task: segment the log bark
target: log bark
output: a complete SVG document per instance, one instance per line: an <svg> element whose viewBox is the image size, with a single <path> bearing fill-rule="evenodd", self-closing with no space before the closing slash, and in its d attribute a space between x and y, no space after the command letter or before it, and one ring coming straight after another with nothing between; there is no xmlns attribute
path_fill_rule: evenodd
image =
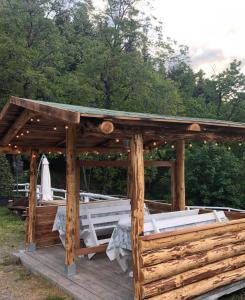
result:
<svg viewBox="0 0 245 300"><path fill-rule="evenodd" d="M76 166L76 125L70 125L66 132L67 132L66 139L66 172L67 194L66 217L66 227L65 250L65 263L67 266L75 264L75 256L76 234L76 227L77 205L76 200L77 194L77 190L76 185L77 187L76 173L77 175Z"/></svg>
<svg viewBox="0 0 245 300"><path fill-rule="evenodd" d="M30 178L29 195L29 199L28 220L28 228L27 243L30 247L31 244L35 245L35 233L36 213L36 197L37 177L37 166L38 152L34 150L31 151L30 166Z"/></svg>
<svg viewBox="0 0 245 300"><path fill-rule="evenodd" d="M198 252L207 251L212 249L218 246L223 246L236 243L245 240L245 231L239 231L241 232L228 233L221 235L215 235L211 237L191 242L187 242L171 247L165 247L161 249L157 250L150 250L146 252L141 255L141 266L147 266L154 265L173 259L177 259L187 255L191 255Z"/></svg>
<svg viewBox="0 0 245 300"><path fill-rule="evenodd" d="M75 234L76 238L76 249L79 249L80 247L80 221L79 217L80 205L80 167L77 160L76 167L76 209L75 213L76 223L76 230Z"/></svg>
<svg viewBox="0 0 245 300"><path fill-rule="evenodd" d="M114 124L110 121L103 121L99 126L100 131L105 134L111 134L114 130Z"/></svg>
<svg viewBox="0 0 245 300"><path fill-rule="evenodd" d="M178 140L176 144L176 176L177 182L176 193L177 197L176 201L176 205L173 209L177 211L181 210L185 210L186 203L185 202L185 141L183 140Z"/></svg>
<svg viewBox="0 0 245 300"><path fill-rule="evenodd" d="M245 266L245 255L240 255L207 265L200 268L184 272L166 279L159 280L142 286L141 290L143 299L155 296L187 285L207 278L213 277L213 276Z"/></svg>
<svg viewBox="0 0 245 300"><path fill-rule="evenodd" d="M140 248L142 253L148 250L158 249L164 247L168 247L180 244L180 243L192 241L197 241L209 237L216 235L224 234L228 232L235 232L240 231L245 229L245 219L239 219L241 220L236 220L225 223L218 223L191 228L181 229L174 232L170 232L148 235L140 237Z"/></svg>
<svg viewBox="0 0 245 300"><path fill-rule="evenodd" d="M183 287L163 294L149 298L151 300L184 300L191 299L196 296L207 293L208 292L217 288L220 287L236 282L245 278L245 268L243 265L243 267L211 277L212 278L202 280L200 281Z"/></svg>
<svg viewBox="0 0 245 300"><path fill-rule="evenodd" d="M181 259L171 260L171 261L144 268L141 269L141 278L144 283L149 283L160 279L165 278L193 269L198 268L203 266L223 259L223 258L227 258L231 257L245 253L245 246L244 242L241 243L233 244L222 247L215 248L215 249L198 253L193 255L187 256Z"/></svg>
<svg viewBox="0 0 245 300"><path fill-rule="evenodd" d="M140 254L139 247L139 236L143 234L144 230L144 165L143 146L143 142L142 135L137 134L132 137L130 145L131 159L130 158L131 166L131 179L130 183L131 205L131 232L132 248L133 266L133 270L134 280L133 278L134 286L134 300L140 300L140 280L139 276L140 270L140 265L139 258Z"/></svg>

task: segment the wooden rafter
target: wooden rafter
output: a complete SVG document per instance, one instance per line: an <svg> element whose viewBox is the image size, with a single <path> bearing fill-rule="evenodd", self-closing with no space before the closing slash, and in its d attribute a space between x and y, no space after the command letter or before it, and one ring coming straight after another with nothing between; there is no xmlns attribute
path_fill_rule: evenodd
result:
<svg viewBox="0 0 245 300"><path fill-rule="evenodd" d="M126 168L130 166L130 162L127 160L110 160L112 161L106 160L81 160L77 162L81 167L117 167ZM172 166L172 162L170 161L154 161L148 160L150 161L144 161L144 166L147 167L166 167L171 168Z"/></svg>
<svg viewBox="0 0 245 300"><path fill-rule="evenodd" d="M1 144L5 146L6 145L13 139L22 128L28 121L33 115L33 113L27 110L24 110L15 121L9 128L2 139Z"/></svg>

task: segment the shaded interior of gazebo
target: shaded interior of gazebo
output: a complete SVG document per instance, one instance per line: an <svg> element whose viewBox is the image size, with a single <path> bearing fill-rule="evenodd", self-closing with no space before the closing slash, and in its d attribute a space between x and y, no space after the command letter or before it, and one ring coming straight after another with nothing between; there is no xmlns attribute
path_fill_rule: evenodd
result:
<svg viewBox="0 0 245 300"><path fill-rule="evenodd" d="M39 153L64 153L66 157L66 180L67 184L66 215L65 270L67 276L72 276L76 271L75 259L78 255L104 251L105 247L100 245L91 249L80 248L79 227L79 202L80 180L79 175L81 166L103 166L126 167L128 171L128 197L131 201L131 230L133 267L134 299L191 299L199 293L193 293L198 289L202 295L213 288L226 285L239 280L243 280L245 276L245 220L242 215L235 217L224 223L206 225L199 228L189 228L167 233L160 233L144 236L144 166L163 167L171 168L171 183L172 201L171 206L173 211L185 210L185 169L184 165L185 147L185 141L245 141L245 124L216 120L200 119L107 110L49 102L37 101L15 97L10 98L0 114L0 150L4 153L30 153L30 184L27 235L27 248L30 252L36 249L36 203L37 161ZM144 153L170 142L175 144L176 160L172 162L150 161L144 161ZM129 160L121 161L78 161L77 155L84 152L89 153L126 153ZM164 277L160 272L175 260L181 263L174 268L178 271ZM198 254L206 256L205 265L197 263ZM210 254L215 247L213 243L218 240L216 254ZM174 288L170 290L166 288L171 281ZM171 250L176 252L175 258L170 254ZM193 279L185 282L185 275ZM207 285L202 287L204 279ZM182 259L186 268L182 267Z"/></svg>

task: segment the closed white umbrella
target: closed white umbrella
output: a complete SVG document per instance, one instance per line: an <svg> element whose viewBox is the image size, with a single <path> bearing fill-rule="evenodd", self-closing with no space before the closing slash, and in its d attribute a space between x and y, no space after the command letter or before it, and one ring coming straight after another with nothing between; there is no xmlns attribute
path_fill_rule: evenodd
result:
<svg viewBox="0 0 245 300"><path fill-rule="evenodd" d="M41 171L41 200L47 201L49 200L53 200L52 196L51 187L51 180L49 167L49 163L45 155L44 154L42 158Z"/></svg>

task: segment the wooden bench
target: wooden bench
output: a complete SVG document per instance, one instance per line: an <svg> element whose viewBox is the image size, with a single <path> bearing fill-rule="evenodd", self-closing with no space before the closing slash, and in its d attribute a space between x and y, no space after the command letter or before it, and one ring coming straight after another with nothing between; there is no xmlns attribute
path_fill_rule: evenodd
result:
<svg viewBox="0 0 245 300"><path fill-rule="evenodd" d="M126 216L129 217L131 212L130 200L120 200L116 201L110 201L95 203L86 203L80 205L80 215L82 227L83 229L80 236L83 240L86 247L93 247L93 249L97 249L95 247L109 242L113 230L121 218ZM88 254L88 258L93 258L91 257L97 252Z"/></svg>
<svg viewBox="0 0 245 300"><path fill-rule="evenodd" d="M197 209L195 210L190 210L178 212L164 213L157 214L151 215L145 220L144 227L144 231L146 234L157 233L165 231L173 231L182 228L205 225L217 222L223 222L228 221L228 219L223 211L213 211L209 213L202 214L198 214L199 210Z"/></svg>

